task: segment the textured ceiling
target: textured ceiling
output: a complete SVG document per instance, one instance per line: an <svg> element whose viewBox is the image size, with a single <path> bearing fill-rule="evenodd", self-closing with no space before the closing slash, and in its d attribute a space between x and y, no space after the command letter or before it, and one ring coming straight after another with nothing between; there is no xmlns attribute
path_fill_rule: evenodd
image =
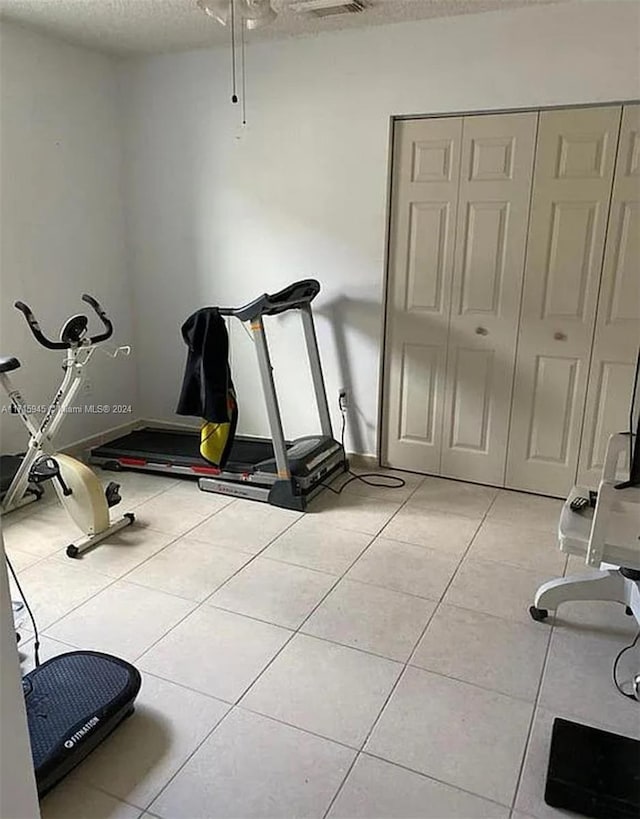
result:
<svg viewBox="0 0 640 819"><path fill-rule="evenodd" d="M71 42L122 55L155 53L204 47L227 42L228 30L206 16L196 5L195 0L0 0L0 15L5 19L38 28ZM300 15L287 8L289 0L271 0L280 13L276 22L258 31L248 32L247 39L254 40L313 34L318 32L422 19L564 2L569 0L371 0L371 7L363 13L320 19L308 14Z"/></svg>

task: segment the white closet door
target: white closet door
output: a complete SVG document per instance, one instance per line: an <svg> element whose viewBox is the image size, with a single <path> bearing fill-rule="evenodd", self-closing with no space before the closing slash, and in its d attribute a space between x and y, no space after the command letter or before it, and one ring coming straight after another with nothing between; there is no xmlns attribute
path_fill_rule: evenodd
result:
<svg viewBox="0 0 640 819"><path fill-rule="evenodd" d="M506 482L509 487L565 497L575 480L595 317L621 110L619 106L597 108L549 111L540 114L532 206L517 357L515 386L509 438Z"/></svg>
<svg viewBox="0 0 640 819"><path fill-rule="evenodd" d="M447 366L441 468L444 476L502 485L504 479L516 344L528 222L533 160L538 113L524 113L465 117L463 125L462 155Z"/></svg>
<svg viewBox="0 0 640 819"><path fill-rule="evenodd" d="M444 401L446 354L456 221L462 123L461 117L398 122L395 128L389 276L387 310L383 461L389 465L416 471L438 473L440 466L441 435Z"/></svg>
<svg viewBox="0 0 640 819"><path fill-rule="evenodd" d="M607 238L586 407L585 422L580 455L578 483L594 488L600 480L607 440L612 433L627 429L636 354L640 343L640 105L624 106L614 182L613 196Z"/></svg>

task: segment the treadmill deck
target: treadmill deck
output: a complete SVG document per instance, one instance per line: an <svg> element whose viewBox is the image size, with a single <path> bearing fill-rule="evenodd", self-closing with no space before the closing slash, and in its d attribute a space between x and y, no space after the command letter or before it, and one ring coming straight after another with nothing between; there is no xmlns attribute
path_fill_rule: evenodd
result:
<svg viewBox="0 0 640 819"><path fill-rule="evenodd" d="M130 433L92 450L92 458L102 462L110 460L118 461L122 459L148 461L171 464L187 467L212 467L200 454L200 431L179 431L156 428L144 428ZM256 463L275 457L271 441L265 439L236 436L232 446L229 462L225 467L225 471L242 472L252 470Z"/></svg>

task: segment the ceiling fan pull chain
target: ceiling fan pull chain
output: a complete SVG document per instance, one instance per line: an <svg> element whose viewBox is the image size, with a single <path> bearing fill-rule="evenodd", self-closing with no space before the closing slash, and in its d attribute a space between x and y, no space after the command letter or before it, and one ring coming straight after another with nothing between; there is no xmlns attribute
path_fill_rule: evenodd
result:
<svg viewBox="0 0 640 819"><path fill-rule="evenodd" d="M235 13L235 0L230 0L231 26L231 45L232 67L232 93L231 100L234 104L238 102L236 79L236 36Z"/></svg>
<svg viewBox="0 0 640 819"><path fill-rule="evenodd" d="M246 127L246 72L245 49L245 31L244 20L241 29L241 61L242 83L242 92L241 96L242 108L242 125Z"/></svg>

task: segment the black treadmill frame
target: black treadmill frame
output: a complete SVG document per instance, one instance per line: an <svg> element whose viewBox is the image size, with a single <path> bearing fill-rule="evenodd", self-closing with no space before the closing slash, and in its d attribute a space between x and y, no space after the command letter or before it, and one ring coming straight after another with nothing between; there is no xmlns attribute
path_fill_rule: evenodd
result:
<svg viewBox="0 0 640 819"><path fill-rule="evenodd" d="M175 463L160 453L155 461L152 457L138 458L117 452L117 448L107 444L92 451L91 460L108 468L179 474L198 477L201 490L266 502L291 509L304 510L310 497L321 490L325 481L333 475L349 469L343 446L334 439L311 304L320 291L320 283L313 278L296 282L275 294L264 294L248 304L238 308L218 308L221 315L249 323L254 341L271 434L276 471L266 471L258 464L243 472L230 469L218 469L204 461L188 465ZM263 318L297 309L300 313L317 408L322 434L291 442L285 440ZM304 476L292 468L288 451L297 444L316 437L319 443L311 453Z"/></svg>

